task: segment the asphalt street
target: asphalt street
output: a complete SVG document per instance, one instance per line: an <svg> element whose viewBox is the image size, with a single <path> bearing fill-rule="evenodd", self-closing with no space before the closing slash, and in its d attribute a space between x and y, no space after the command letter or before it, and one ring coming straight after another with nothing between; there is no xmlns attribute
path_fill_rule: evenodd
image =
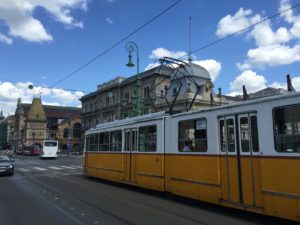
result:
<svg viewBox="0 0 300 225"><path fill-rule="evenodd" d="M84 176L82 169L82 158L78 156L61 156L53 160L42 160L37 157L18 156L15 162L15 175L11 177L7 176L0 177L0 224L7 225L46 225L61 224L65 225L72 224L103 224L112 225L135 224L147 224L202 225L221 225L228 224L233 225L296 224L292 222L227 208L181 198L166 194L100 180Z"/></svg>

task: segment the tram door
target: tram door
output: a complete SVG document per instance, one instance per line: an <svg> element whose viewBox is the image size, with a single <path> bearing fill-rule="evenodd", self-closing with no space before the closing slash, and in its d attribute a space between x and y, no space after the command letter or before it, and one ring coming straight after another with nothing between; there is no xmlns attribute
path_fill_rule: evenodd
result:
<svg viewBox="0 0 300 225"><path fill-rule="evenodd" d="M138 133L136 128L132 129L125 130L125 144L124 148L125 152L123 160L124 170L124 181L132 183L136 182L135 181L135 172L134 167L135 169L135 163L134 154L137 150L137 133Z"/></svg>
<svg viewBox="0 0 300 225"><path fill-rule="evenodd" d="M219 118L219 128L220 150L221 188L222 188L221 199L223 201L242 204L255 207L257 206L261 206L261 202L259 153L257 122L257 118L255 113L248 113L250 114L233 115Z"/></svg>

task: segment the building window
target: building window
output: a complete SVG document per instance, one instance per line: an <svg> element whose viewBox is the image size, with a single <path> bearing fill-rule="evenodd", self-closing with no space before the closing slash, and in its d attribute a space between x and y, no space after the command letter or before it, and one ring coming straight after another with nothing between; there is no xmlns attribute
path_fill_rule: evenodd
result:
<svg viewBox="0 0 300 225"><path fill-rule="evenodd" d="M150 94L150 88L148 87L144 87L144 99L148 99L148 98Z"/></svg>
<svg viewBox="0 0 300 225"><path fill-rule="evenodd" d="M64 128L63 133L63 138L68 138L69 134L69 129L68 128Z"/></svg>
<svg viewBox="0 0 300 225"><path fill-rule="evenodd" d="M206 152L207 150L207 123L205 118L201 118L201 119L182 121L179 122L179 136L178 143L179 151L184 152Z"/></svg>
<svg viewBox="0 0 300 225"><path fill-rule="evenodd" d="M112 105L116 104L115 103L115 96L112 96Z"/></svg>
<svg viewBox="0 0 300 225"><path fill-rule="evenodd" d="M278 152L300 152L300 105L296 105L294 106L289 106L273 109L274 130L275 150Z"/></svg>
<svg viewBox="0 0 300 225"><path fill-rule="evenodd" d="M151 126L140 127L139 130L139 148L138 150L142 152L155 152L157 148L157 130L155 125L151 125Z"/></svg>
<svg viewBox="0 0 300 225"><path fill-rule="evenodd" d="M109 97L106 97L106 106L109 106Z"/></svg>
<svg viewBox="0 0 300 225"><path fill-rule="evenodd" d="M124 96L125 99L128 100L129 100L130 97L128 92L126 92Z"/></svg>
<svg viewBox="0 0 300 225"><path fill-rule="evenodd" d="M74 123L73 130L73 138L80 138L81 136L81 124L80 123L76 123L75 125Z"/></svg>

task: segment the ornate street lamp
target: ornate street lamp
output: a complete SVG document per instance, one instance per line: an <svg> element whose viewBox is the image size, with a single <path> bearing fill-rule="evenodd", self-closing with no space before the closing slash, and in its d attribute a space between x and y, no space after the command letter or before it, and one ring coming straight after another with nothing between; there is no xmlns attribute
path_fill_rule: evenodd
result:
<svg viewBox="0 0 300 225"><path fill-rule="evenodd" d="M136 114L137 116L141 115L141 93L140 95L141 82L139 72L139 56L138 47L136 43L134 42L128 42L126 45L126 50L129 52L128 59L129 60L126 66L131 67L135 66L132 62L132 52L135 52L137 57L137 64L136 62L137 70L136 89Z"/></svg>

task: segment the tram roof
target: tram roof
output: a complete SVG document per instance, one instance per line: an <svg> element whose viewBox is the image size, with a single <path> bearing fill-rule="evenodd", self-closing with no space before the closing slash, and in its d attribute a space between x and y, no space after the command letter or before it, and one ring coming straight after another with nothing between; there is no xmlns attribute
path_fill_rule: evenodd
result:
<svg viewBox="0 0 300 225"><path fill-rule="evenodd" d="M95 130L115 127L117 126L133 124L139 122L144 122L159 119L170 116L172 117L176 117L184 115L192 115L196 113L202 112L206 112L219 110L232 108L235 107L241 107L245 105L258 104L256 103L268 102L277 100L290 98L295 97L300 97L300 92L293 92L295 93L290 93L282 95L271 96L259 98L258 99L248 100L242 102L238 102L226 105L220 106L215 106L203 109L175 114L171 115L170 114L163 111L155 113L148 114L136 117L128 118L120 120L117 120L110 122L96 125L96 128L93 128L87 131L87 132Z"/></svg>
<svg viewBox="0 0 300 225"><path fill-rule="evenodd" d="M160 112L159 112L143 115L141 116L128 118L120 120L116 120L114 121L96 125L96 128L89 129L91 130L89 131L100 129L109 128L117 126L132 124L134 123L141 122L149 121L159 119L163 117L164 116L168 116L169 114L163 111Z"/></svg>
<svg viewBox="0 0 300 225"><path fill-rule="evenodd" d="M190 115L201 112L206 112L220 110L225 109L229 109L235 107L243 107L241 106L256 104L265 102L269 102L282 99L286 99L296 97L300 97L300 92L293 92L291 93L287 93L282 95L278 95L263 97L255 99L251 99L239 102L237 102L230 104L219 106L214 106L202 109L186 112L181 113L177 114L174 114L170 117L176 117L184 115Z"/></svg>

